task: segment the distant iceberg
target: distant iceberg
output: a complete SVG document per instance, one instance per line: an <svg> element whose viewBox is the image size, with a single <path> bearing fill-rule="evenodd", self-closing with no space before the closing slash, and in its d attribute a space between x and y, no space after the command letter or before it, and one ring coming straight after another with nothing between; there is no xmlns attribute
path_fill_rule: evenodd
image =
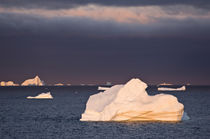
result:
<svg viewBox="0 0 210 139"><path fill-rule="evenodd" d="M64 84L60 83L58 83L53 86L64 86Z"/></svg>
<svg viewBox="0 0 210 139"><path fill-rule="evenodd" d="M106 90L111 89L108 87L100 87L99 85L98 90L103 90L101 91Z"/></svg>
<svg viewBox="0 0 210 139"><path fill-rule="evenodd" d="M32 97L34 96L28 96L27 99L53 99L53 98L50 92L46 92L48 93L42 93L37 96Z"/></svg>
<svg viewBox="0 0 210 139"><path fill-rule="evenodd" d="M163 82L165 83L158 84L157 86L170 86L174 84L167 83Z"/></svg>
<svg viewBox="0 0 210 139"><path fill-rule="evenodd" d="M41 80L37 75L35 78L26 80L20 85L25 86L43 86L44 84L43 80L42 82Z"/></svg>
<svg viewBox="0 0 210 139"><path fill-rule="evenodd" d="M185 88L187 87L183 86L179 88L172 88L164 87L160 87L159 86L158 91L185 91L187 89Z"/></svg>
<svg viewBox="0 0 210 139"><path fill-rule="evenodd" d="M184 105L178 102L177 98L175 96L167 94L160 94L153 96L149 96L146 91L147 84L138 79L132 79L124 85L116 85L105 91L91 96L90 97L86 105L86 110L82 115L80 120L83 121L172 121L174 122L181 121L184 111Z"/></svg>
<svg viewBox="0 0 210 139"><path fill-rule="evenodd" d="M106 85L111 86L113 84L110 82L106 82Z"/></svg>
<svg viewBox="0 0 210 139"><path fill-rule="evenodd" d="M6 81L1 81L0 86L18 86L18 84L16 84L12 81L4 82Z"/></svg>

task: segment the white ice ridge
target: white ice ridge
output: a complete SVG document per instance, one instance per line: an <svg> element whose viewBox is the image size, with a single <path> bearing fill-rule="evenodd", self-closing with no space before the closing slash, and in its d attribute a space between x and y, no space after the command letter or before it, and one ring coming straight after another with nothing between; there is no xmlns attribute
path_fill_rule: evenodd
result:
<svg viewBox="0 0 210 139"><path fill-rule="evenodd" d="M167 94L158 94L153 96L149 96L146 91L147 84L138 79L132 79L124 85L116 85L105 91L91 96L90 97L86 105L86 109L82 116L80 120L83 121L170 121L174 122L181 121L184 111L184 105L178 102L177 98L175 96Z"/></svg>
<svg viewBox="0 0 210 139"><path fill-rule="evenodd" d="M18 84L16 84L12 81L4 82L6 81L1 81L0 86L18 86Z"/></svg>
<svg viewBox="0 0 210 139"><path fill-rule="evenodd" d="M179 88L172 88L164 87L160 87L159 86L158 91L185 91L187 89L185 88L187 87L183 86Z"/></svg>
<svg viewBox="0 0 210 139"><path fill-rule="evenodd" d="M40 79L37 75L35 78L26 80L20 85L25 86L43 86L44 84L44 82L40 80Z"/></svg>
<svg viewBox="0 0 210 139"><path fill-rule="evenodd" d="M50 92L46 92L48 93L42 93L38 95L33 97L34 96L28 96L27 99L53 99L53 98Z"/></svg>
<svg viewBox="0 0 210 139"><path fill-rule="evenodd" d="M101 91L106 90L111 89L108 87L102 87L100 86L99 85L98 90L103 90Z"/></svg>

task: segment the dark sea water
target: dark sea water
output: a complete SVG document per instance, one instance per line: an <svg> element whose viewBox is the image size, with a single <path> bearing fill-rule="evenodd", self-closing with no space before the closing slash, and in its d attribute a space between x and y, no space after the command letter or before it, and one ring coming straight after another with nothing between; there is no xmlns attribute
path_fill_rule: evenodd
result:
<svg viewBox="0 0 210 139"><path fill-rule="evenodd" d="M203 138L210 139L210 87L206 86L188 86L186 92L164 92L175 95L181 103L185 105L185 110L190 118L190 120L179 122L181 123L141 122L132 123L104 122L83 122L79 121L82 113L84 112L86 103L90 95L94 94L98 92L96 86L72 86L68 87L0 87L0 139L41 139L86 138L118 138L122 139L133 138L177 138L183 138L196 139ZM30 95L34 96L40 93L50 91L54 98L53 100L27 100L26 97ZM156 87L149 87L147 90L150 95L153 95L159 93Z"/></svg>

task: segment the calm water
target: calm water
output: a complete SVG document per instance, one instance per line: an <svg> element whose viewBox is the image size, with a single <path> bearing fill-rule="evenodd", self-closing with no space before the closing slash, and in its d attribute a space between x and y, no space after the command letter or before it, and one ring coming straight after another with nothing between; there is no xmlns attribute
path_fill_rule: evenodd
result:
<svg viewBox="0 0 210 139"><path fill-rule="evenodd" d="M144 123L146 122L130 123L104 122L81 122L79 121L81 114L85 109L85 105L90 95L98 92L97 87L91 86L93 87L81 86L80 87L72 86L70 87L0 87L0 139L14 138L23 139L25 138L30 139L36 139L40 138L47 139L78 138L121 138L119 139L128 138L171 138L210 138L210 87L194 86L187 88L188 92L165 92L177 96L179 101L184 104L185 110L192 119L178 123ZM53 100L27 100L26 97L30 95L36 95L42 92L46 92L50 91L54 98ZM155 87L151 87L147 89L150 95L157 94L158 92Z"/></svg>

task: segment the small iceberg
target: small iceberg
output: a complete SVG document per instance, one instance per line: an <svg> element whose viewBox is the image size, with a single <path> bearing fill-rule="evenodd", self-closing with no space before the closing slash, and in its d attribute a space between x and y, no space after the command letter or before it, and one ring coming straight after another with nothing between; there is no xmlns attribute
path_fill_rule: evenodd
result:
<svg viewBox="0 0 210 139"><path fill-rule="evenodd" d="M42 82L41 79L40 80L39 76L34 77L36 78L26 80L20 85L25 86L43 86L44 84L43 80Z"/></svg>
<svg viewBox="0 0 210 139"><path fill-rule="evenodd" d="M104 91L105 90L111 89L108 87L100 87L99 85L98 90Z"/></svg>
<svg viewBox="0 0 210 139"><path fill-rule="evenodd" d="M0 86L18 86L18 84L16 84L12 81L4 82L6 81L1 81Z"/></svg>
<svg viewBox="0 0 210 139"><path fill-rule="evenodd" d="M113 84L110 82L106 82L106 85L111 86Z"/></svg>
<svg viewBox="0 0 210 139"><path fill-rule="evenodd" d="M185 88L187 87L183 86L179 88L172 88L164 87L160 87L159 86L158 91L185 91L187 89Z"/></svg>
<svg viewBox="0 0 210 139"><path fill-rule="evenodd" d="M158 84L157 86L172 86L174 84L167 83L163 82L165 83Z"/></svg>
<svg viewBox="0 0 210 139"><path fill-rule="evenodd" d="M90 96L88 101L86 105L86 110L82 115L80 121L165 121L176 122L181 121L183 116L184 110L184 105L178 102L177 98L175 96L167 94L158 94L153 96L149 96L146 91L147 84L138 79L132 79L124 85L116 85L104 91L94 95Z"/></svg>
<svg viewBox="0 0 210 139"><path fill-rule="evenodd" d="M50 92L46 92L48 93L42 93L38 95L33 97L34 96L28 96L27 99L53 99L53 98Z"/></svg>
<svg viewBox="0 0 210 139"><path fill-rule="evenodd" d="M53 86L64 86L64 84L60 83L58 83Z"/></svg>
<svg viewBox="0 0 210 139"><path fill-rule="evenodd" d="M190 118L186 112L184 112L182 117L182 121L190 120Z"/></svg>

